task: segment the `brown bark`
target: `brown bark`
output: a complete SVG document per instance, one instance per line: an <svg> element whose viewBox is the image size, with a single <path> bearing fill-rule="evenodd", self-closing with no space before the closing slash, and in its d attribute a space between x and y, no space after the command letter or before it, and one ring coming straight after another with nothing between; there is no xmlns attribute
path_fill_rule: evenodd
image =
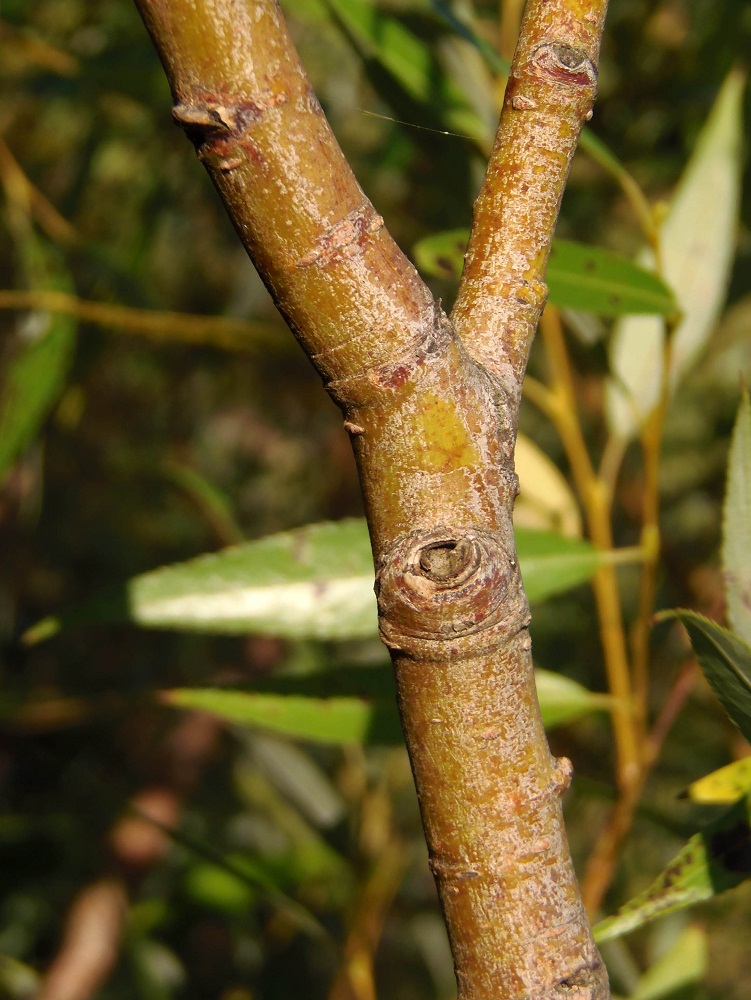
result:
<svg viewBox="0 0 751 1000"><path fill-rule="evenodd" d="M546 294L542 273L575 139L594 98L597 52L605 4L599 0L531 0L488 177L477 205L468 265L455 315L462 341L355 181L315 98L273 0L136 0L165 66L175 101L174 117L194 142L256 267L344 415L358 465L374 551L381 632L394 660L401 711L434 872L454 954L461 1000L608 997L607 979L580 901L562 822L561 797L570 779L570 763L550 756L535 696L526 602L515 553L511 513L518 486L512 464L519 394L529 344Z"/></svg>

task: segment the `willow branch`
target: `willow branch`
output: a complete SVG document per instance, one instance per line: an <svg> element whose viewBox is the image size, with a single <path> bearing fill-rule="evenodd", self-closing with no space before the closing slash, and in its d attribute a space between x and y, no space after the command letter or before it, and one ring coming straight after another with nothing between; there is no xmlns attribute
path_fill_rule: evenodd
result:
<svg viewBox="0 0 751 1000"><path fill-rule="evenodd" d="M554 229L570 165L583 124L590 117L596 90L599 45L608 0L528 0L506 92L500 123L485 179L476 202L465 266L451 318L470 353L501 378L517 403L530 347L547 292L544 278Z"/></svg>
<svg viewBox="0 0 751 1000"><path fill-rule="evenodd" d="M65 292L41 289L29 291L0 289L0 310L35 310L53 312L73 316L80 321L106 328L115 328L158 341L188 343L237 351L262 350L266 351L279 347L282 338L275 324L232 317L205 316L188 313L142 309L85 300Z"/></svg>
<svg viewBox="0 0 751 1000"><path fill-rule="evenodd" d="M603 1000L608 994L607 979L581 904L563 828L561 798L570 778L570 763L550 756L534 691L528 612L513 539L515 408L500 378L468 355L455 330L389 234L348 167L306 79L274 0L137 0L161 57L175 98L174 117L193 141L256 267L342 412L357 460L375 559L380 629L394 661L399 701L431 859L454 956L461 1000ZM558 88L557 76L578 76L566 53L547 42L550 59L535 46L537 68L548 87Z"/></svg>

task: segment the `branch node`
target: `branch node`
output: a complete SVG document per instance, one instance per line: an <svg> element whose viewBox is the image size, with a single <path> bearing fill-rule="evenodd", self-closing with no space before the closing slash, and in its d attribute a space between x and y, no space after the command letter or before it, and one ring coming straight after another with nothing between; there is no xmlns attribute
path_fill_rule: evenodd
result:
<svg viewBox="0 0 751 1000"><path fill-rule="evenodd" d="M466 640L485 629L491 632L506 624L509 585L516 572L513 558L509 556L496 535L473 528L455 530L439 527L429 532L419 530L402 537L382 559L376 582L382 635L389 647L405 650L432 640L451 642L452 656L460 658L462 644L456 640ZM427 655L422 647L420 655Z"/></svg>
<svg viewBox="0 0 751 1000"><path fill-rule="evenodd" d="M597 70L585 52L581 49L564 43L548 42L537 47L532 54L530 60L531 66L542 75L546 75L557 83L596 87L597 79Z"/></svg>
<svg viewBox="0 0 751 1000"><path fill-rule="evenodd" d="M354 436L361 435L365 433L365 429L360 425L355 423L348 420L345 420L343 425L345 430L350 434Z"/></svg>
<svg viewBox="0 0 751 1000"><path fill-rule="evenodd" d="M561 797L566 792L570 785L573 777L573 765L570 759L565 757L561 757L556 760L555 768L553 774L553 783L556 790Z"/></svg>
<svg viewBox="0 0 751 1000"><path fill-rule="evenodd" d="M175 123L182 127L193 144L202 162L223 172L228 172L242 165L248 154L254 159L258 159L250 134L251 128L270 111L288 102L289 97L285 92L275 93L270 91L260 94L257 100L239 99L234 100L206 94L189 103L181 102L173 107L172 116Z"/></svg>

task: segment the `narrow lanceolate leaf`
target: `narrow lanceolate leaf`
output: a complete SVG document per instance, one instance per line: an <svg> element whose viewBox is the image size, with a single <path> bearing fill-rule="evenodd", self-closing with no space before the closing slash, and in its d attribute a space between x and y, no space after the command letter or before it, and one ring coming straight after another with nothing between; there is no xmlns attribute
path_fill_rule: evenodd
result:
<svg viewBox="0 0 751 1000"><path fill-rule="evenodd" d="M670 289L653 273L619 254L572 241L558 239L553 242L546 277L549 290L549 301L557 306L609 316L638 313L667 315L677 311L676 301ZM453 230L427 237L417 243L413 249L414 259L419 269L427 276L459 281L469 233L465 230Z"/></svg>
<svg viewBox="0 0 751 1000"><path fill-rule="evenodd" d="M679 609L663 612L657 616L660 621L676 617L686 628L694 651L707 680L729 716L747 740L751 740L751 647L730 631L694 612Z"/></svg>
<svg viewBox="0 0 751 1000"><path fill-rule="evenodd" d="M231 724L257 727L289 737L332 744L359 743L381 745L401 745L403 738L398 712L392 671L385 668L341 669L303 677L294 676L274 678L264 682L258 691L212 688L182 688L161 692L160 700L174 707L206 711ZM536 681L543 722L548 729L575 720L596 711L605 711L610 707L611 699L588 691L576 682L548 671L536 670Z"/></svg>
<svg viewBox="0 0 751 1000"><path fill-rule="evenodd" d="M61 393L72 358L76 333L76 322L72 317L43 311L30 312L23 326L23 342L18 351L6 364L0 380L0 481L13 463L33 440ZM23 249L28 272L37 285L50 289L70 288L68 279L52 252L39 241Z"/></svg>
<svg viewBox="0 0 751 1000"><path fill-rule="evenodd" d="M334 697L325 699L292 695L280 695L221 689L193 689L183 688L164 692L161 700L175 707L205 711L230 723L245 726L256 726L287 736L311 741L335 744L359 743L398 744L403 740L394 696L389 703L350 697Z"/></svg>
<svg viewBox="0 0 751 1000"><path fill-rule="evenodd" d="M739 884L751 877L751 801L746 798L738 803L722 817L691 838L648 889L621 907L615 914L594 927L595 940L601 943L631 932L660 916L695 905Z"/></svg>
<svg viewBox="0 0 751 1000"><path fill-rule="evenodd" d="M730 804L751 793L751 757L746 757L717 770L693 782L688 788L686 794L692 801L702 804Z"/></svg>
<svg viewBox="0 0 751 1000"><path fill-rule="evenodd" d="M739 214L743 132L742 103L745 79L739 71L733 71L727 78L697 142L660 229L662 276L674 292L682 318L671 341L669 383L672 390L704 349L722 309L734 253ZM658 401L663 372L664 328L659 320L642 316L625 318L616 325L611 342L611 381L608 387L608 417L611 429L626 441L637 434ZM654 262L648 255L641 258L642 264Z"/></svg>
<svg viewBox="0 0 751 1000"><path fill-rule="evenodd" d="M558 593L562 593L591 579L600 565L609 561L610 557L594 548L591 544L580 539L566 537L556 532L517 529L516 535L525 590L530 600L538 601Z"/></svg>
<svg viewBox="0 0 751 1000"><path fill-rule="evenodd" d="M736 421L729 454L727 484L724 509L722 559L726 590L728 620L734 631L751 646L751 402L748 391L744 391Z"/></svg>
<svg viewBox="0 0 751 1000"><path fill-rule="evenodd" d="M183 629L224 634L263 633L282 637L336 640L363 638L377 634L372 559L365 522L352 519L309 526L233 547L135 577L126 584L122 592L85 606L62 621L129 621L145 627ZM36 625L26 637L31 642L55 632L62 622L50 619Z"/></svg>
<svg viewBox="0 0 751 1000"><path fill-rule="evenodd" d="M636 313L672 314L676 312L676 303L672 292L657 276L619 254L570 241L560 239L553 242L546 278L550 291L549 300L558 306L592 312L607 317Z"/></svg>
<svg viewBox="0 0 751 1000"><path fill-rule="evenodd" d="M345 640L368 638L377 635L377 614L373 586L374 575L366 524L361 519L314 525L237 546L138 576L129 581L121 591L97 600L63 616L44 619L27 631L23 640L30 645L54 635L64 625L92 622L129 622L142 626L230 634L259 633L294 639ZM588 543L549 532L519 529L517 535L518 552L529 600L538 601L587 581L604 561L619 559L619 554L600 553Z"/></svg>

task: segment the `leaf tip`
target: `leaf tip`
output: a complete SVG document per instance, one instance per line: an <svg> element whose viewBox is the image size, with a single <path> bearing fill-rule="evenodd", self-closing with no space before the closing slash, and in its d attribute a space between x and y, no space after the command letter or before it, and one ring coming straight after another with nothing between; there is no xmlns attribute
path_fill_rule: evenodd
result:
<svg viewBox="0 0 751 1000"><path fill-rule="evenodd" d="M53 616L49 616L36 623L22 633L19 640L22 646L29 648L39 644L55 636L61 629L61 621L59 617Z"/></svg>

